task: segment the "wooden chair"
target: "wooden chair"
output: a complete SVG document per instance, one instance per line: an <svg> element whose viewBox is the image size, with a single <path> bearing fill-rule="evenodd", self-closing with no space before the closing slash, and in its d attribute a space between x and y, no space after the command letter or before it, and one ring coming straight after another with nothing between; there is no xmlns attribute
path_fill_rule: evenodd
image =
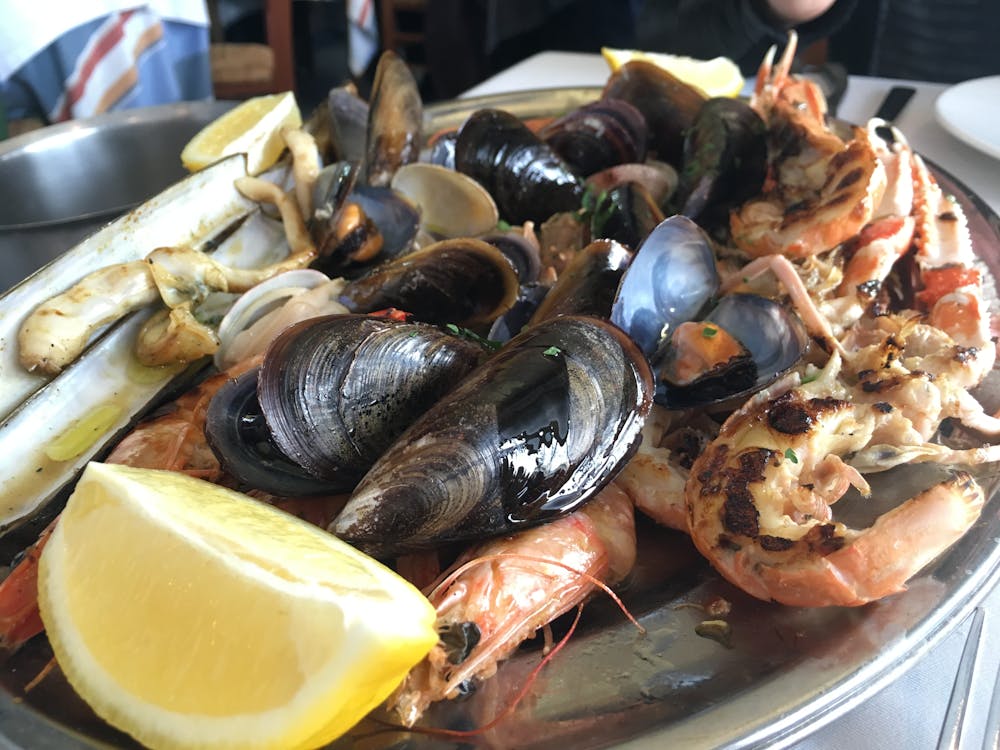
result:
<svg viewBox="0 0 1000 750"><path fill-rule="evenodd" d="M265 0L264 7L266 44L227 43L221 40L221 26L217 21L217 12L215 0L209 0L209 10L212 21L213 35L219 35L218 42L214 37L210 49L214 93L217 99L242 99L265 94L294 91L295 85L294 49L292 27L292 0Z"/></svg>
<svg viewBox="0 0 1000 750"><path fill-rule="evenodd" d="M424 16L427 4L426 0L379 0L379 23L382 48L395 51L415 67L422 67L425 63L425 50Z"/></svg>

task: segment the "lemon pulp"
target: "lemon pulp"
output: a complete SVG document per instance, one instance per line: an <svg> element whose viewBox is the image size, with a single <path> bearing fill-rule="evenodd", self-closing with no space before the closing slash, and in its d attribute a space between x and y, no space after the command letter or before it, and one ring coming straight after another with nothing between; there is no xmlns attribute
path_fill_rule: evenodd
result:
<svg viewBox="0 0 1000 750"><path fill-rule="evenodd" d="M291 91L277 94L256 97L246 100L207 125L188 142L181 153L181 162L190 171L197 171L228 155L242 153L247 154L247 172L252 175L260 173L275 163L285 147L280 129L287 127L299 127L302 123L301 113Z"/></svg>
<svg viewBox="0 0 1000 750"><path fill-rule="evenodd" d="M102 717L152 747L316 747L338 737L385 698L437 640L433 608L420 593L397 575L325 532L239 494L179 474L111 465L89 464L41 557L39 588L41 612L58 661L70 682Z"/></svg>

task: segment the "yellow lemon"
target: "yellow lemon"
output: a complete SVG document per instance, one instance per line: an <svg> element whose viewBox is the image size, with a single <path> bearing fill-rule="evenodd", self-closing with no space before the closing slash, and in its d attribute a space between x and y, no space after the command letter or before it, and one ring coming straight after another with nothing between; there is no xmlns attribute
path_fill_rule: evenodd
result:
<svg viewBox="0 0 1000 750"><path fill-rule="evenodd" d="M197 171L228 155L242 153L247 154L247 173L253 175L260 173L275 163L285 146L280 132L283 127L299 127L302 123L301 114L292 92L256 97L245 101L207 125L188 142L181 153L182 164L190 171Z"/></svg>
<svg viewBox="0 0 1000 750"><path fill-rule="evenodd" d="M437 641L434 609L417 589L377 562L317 528L238 493L171 472L92 463L85 470L40 560L39 605L58 663L75 689L102 717L152 748L312 748L331 742L384 700Z"/></svg>
<svg viewBox="0 0 1000 750"><path fill-rule="evenodd" d="M641 60L654 64L687 83L702 89L709 97L724 96L738 96L744 85L744 80L737 65L730 58L718 57L708 60L701 60L693 58L662 53L656 53L603 47L601 51L613 73L630 60Z"/></svg>

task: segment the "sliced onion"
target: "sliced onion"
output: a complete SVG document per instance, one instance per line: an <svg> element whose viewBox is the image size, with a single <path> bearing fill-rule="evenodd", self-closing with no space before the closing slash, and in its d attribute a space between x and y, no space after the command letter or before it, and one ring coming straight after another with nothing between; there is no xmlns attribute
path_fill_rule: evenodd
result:
<svg viewBox="0 0 1000 750"><path fill-rule="evenodd" d="M220 369L225 369L254 354L263 352L272 339L289 324L318 315L348 312L336 299L345 283L342 279L331 280L319 271L304 269L280 274L252 288L238 300L220 322L219 331L220 346L215 356L215 364Z"/></svg>

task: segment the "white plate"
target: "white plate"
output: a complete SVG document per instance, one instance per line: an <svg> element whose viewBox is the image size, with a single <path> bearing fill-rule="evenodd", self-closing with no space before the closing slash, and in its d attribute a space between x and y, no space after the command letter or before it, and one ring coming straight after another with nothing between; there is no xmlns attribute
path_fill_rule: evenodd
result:
<svg viewBox="0 0 1000 750"><path fill-rule="evenodd" d="M1000 76L991 76L961 83L949 88L938 97L935 106L937 119L946 130L969 145L1000 160Z"/></svg>

